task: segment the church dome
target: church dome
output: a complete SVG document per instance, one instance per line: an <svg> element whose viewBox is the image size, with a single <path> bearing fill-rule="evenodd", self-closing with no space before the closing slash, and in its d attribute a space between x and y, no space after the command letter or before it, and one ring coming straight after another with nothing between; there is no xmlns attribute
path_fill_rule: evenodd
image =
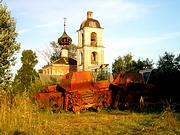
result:
<svg viewBox="0 0 180 135"><path fill-rule="evenodd" d="M60 45L65 46L66 45L70 45L72 43L72 39L68 36L66 32L64 31L63 35L58 39L59 46Z"/></svg>
<svg viewBox="0 0 180 135"><path fill-rule="evenodd" d="M83 29L85 27L100 28L101 28L100 24L97 20L93 19L93 12L89 11L87 13L87 20L83 21L80 26L80 29Z"/></svg>

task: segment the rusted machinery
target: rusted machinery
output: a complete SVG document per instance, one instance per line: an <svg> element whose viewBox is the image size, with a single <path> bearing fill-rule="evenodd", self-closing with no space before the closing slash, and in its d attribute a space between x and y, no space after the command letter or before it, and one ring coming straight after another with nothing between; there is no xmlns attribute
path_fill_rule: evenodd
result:
<svg viewBox="0 0 180 135"><path fill-rule="evenodd" d="M91 108L95 109L95 110L99 111L101 110L103 106L110 106L111 100L111 92L109 89L109 84L110 84L106 77L102 77L98 70L104 71L104 69L98 69L94 72L87 71L79 72L72 72L65 75L63 80L61 84L54 85L50 86L44 91L39 92L34 95L35 100L41 108L45 108L47 107L57 113L60 109L64 109L65 111L70 110L74 112L80 112L81 110L85 110ZM94 77L94 76L98 76L98 79ZM103 72L103 76L104 74L106 72Z"/></svg>
<svg viewBox="0 0 180 135"><path fill-rule="evenodd" d="M155 79L149 77L147 78L145 74L139 73L131 73L133 72L126 73L120 72L114 79L111 84L108 80L108 74L107 69L101 68L92 71L76 72L72 72L65 75L62 83L54 85L48 86L46 89L39 92L34 95L35 100L41 108L48 108L55 112L59 112L61 109L66 111L70 110L74 112L80 112L81 110L85 110L91 108L95 110L100 111L103 106L114 108L137 108L142 110L145 106L159 102L159 97L157 93L157 85L154 83L151 84L150 82L157 82L159 81L154 81ZM148 82L147 84L147 80L149 80Z"/></svg>
<svg viewBox="0 0 180 135"><path fill-rule="evenodd" d="M143 107L143 95L145 88L145 86L143 76L139 73L126 73L120 72L122 73L118 74L110 85L110 89L112 90L112 100L111 107L114 108L121 107L125 108L130 107Z"/></svg>
<svg viewBox="0 0 180 135"><path fill-rule="evenodd" d="M171 80L167 78L162 78L162 75L155 69L148 69L144 70L143 70L138 73L134 73L130 72L128 73L124 73L122 72L118 74L110 85L110 89L112 90L112 100L111 107L114 108L120 107L125 108L130 108L134 109L143 110L145 109L150 111L151 110L162 110L164 106L166 106L170 104L172 104L175 109L180 110L180 103L179 96L177 93L177 88L174 88L174 84L176 87L177 83L176 84L177 80L175 80L173 84L172 81L171 83L172 77Z"/></svg>
<svg viewBox="0 0 180 135"><path fill-rule="evenodd" d="M51 111L55 112L59 112L59 110L63 107L64 97L64 92L60 89L59 85L51 85L47 87L42 90L41 91L34 94L33 99L38 105L41 109L46 109L46 108L50 110Z"/></svg>
<svg viewBox="0 0 180 135"><path fill-rule="evenodd" d="M146 86L144 90L144 103L146 108L155 108L158 110L163 109L165 106L172 105L174 110L180 110L180 101L178 87L179 89L180 76L180 72L175 72L169 71L164 73L160 71L157 69L147 69L143 70L140 70L139 74L140 73L141 73L145 81L145 86Z"/></svg>

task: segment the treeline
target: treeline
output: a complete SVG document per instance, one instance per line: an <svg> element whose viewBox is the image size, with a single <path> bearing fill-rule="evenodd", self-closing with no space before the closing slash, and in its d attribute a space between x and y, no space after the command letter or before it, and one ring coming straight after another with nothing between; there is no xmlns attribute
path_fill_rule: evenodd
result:
<svg viewBox="0 0 180 135"><path fill-rule="evenodd" d="M149 87L153 86L153 92L151 96L153 97L157 96L156 97L167 100L173 100L172 102L180 103L179 93L180 85L179 86L180 80L180 54L179 54L176 56L172 53L165 52L162 56L160 56L158 62L157 60L155 74L153 74L153 79L149 84L148 83ZM133 58L131 54L128 54L122 57L119 56L115 61L112 66L112 70L114 77L122 71L127 72L138 72L141 70L151 69L155 68L152 66L154 65L153 61L148 59L144 60L143 59L133 60Z"/></svg>
<svg viewBox="0 0 180 135"><path fill-rule="evenodd" d="M116 59L112 65L112 70L113 76L121 72L119 71L130 72L139 72L141 70L150 69L154 68L155 62L154 64L153 60L149 60L149 58L143 59L134 60L132 55L133 54L129 53L124 56L120 56ZM166 74L166 73L170 75L172 73L176 73L180 71L180 55L179 53L176 57L173 53L169 52L165 52L161 57L160 55L158 62L157 60L156 66L159 72Z"/></svg>

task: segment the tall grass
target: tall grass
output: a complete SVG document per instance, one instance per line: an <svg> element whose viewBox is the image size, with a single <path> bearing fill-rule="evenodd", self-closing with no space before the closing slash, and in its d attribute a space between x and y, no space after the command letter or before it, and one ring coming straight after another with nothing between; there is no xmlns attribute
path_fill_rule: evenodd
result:
<svg viewBox="0 0 180 135"><path fill-rule="evenodd" d="M10 106L8 94L7 96L5 92L5 94L1 95L0 116L0 129L2 134L6 134L23 133L28 132L30 133L35 131L36 133L36 128L34 128L34 123L40 122L38 120L38 112L36 106L33 104L32 103L26 94L26 93L21 94L23 95L17 95L14 99L12 104Z"/></svg>
<svg viewBox="0 0 180 135"><path fill-rule="evenodd" d="M20 95L16 95L13 101L12 105L9 105L9 101L7 93L0 93L0 134L6 134L11 135L15 134L42 135L49 135L72 134L83 134L81 135L87 134L91 135L93 134L97 135L102 134L111 134L109 135L118 134L160 134L158 135L165 134L180 134L180 114L165 110L164 112L157 114L153 113L149 114L143 113L135 113L127 111L112 110L109 112L104 111L99 113L95 112L91 112L89 111L83 112L78 115L71 112L66 112L54 114L45 110L46 111L39 110L39 108L34 104L26 93Z"/></svg>

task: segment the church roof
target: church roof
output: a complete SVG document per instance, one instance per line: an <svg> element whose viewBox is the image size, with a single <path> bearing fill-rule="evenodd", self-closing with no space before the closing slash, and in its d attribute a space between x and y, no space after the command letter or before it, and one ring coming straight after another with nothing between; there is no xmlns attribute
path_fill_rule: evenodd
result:
<svg viewBox="0 0 180 135"><path fill-rule="evenodd" d="M58 64L71 65L77 65L77 61L71 58L67 57L62 57L52 63L53 64Z"/></svg>
<svg viewBox="0 0 180 135"><path fill-rule="evenodd" d="M81 29L83 29L85 27L100 28L101 28L100 24L97 20L93 19L90 19L90 18L86 20L81 23L80 28Z"/></svg>
<svg viewBox="0 0 180 135"><path fill-rule="evenodd" d="M99 21L95 19L93 19L93 12L89 11L87 13L87 19L81 23L80 28L81 29L83 29L85 27L100 28L101 28Z"/></svg>
<svg viewBox="0 0 180 135"><path fill-rule="evenodd" d="M66 18L64 18L64 31L61 37L57 39L59 40L58 41L59 45L66 46L66 45L70 45L72 43L72 39L68 36L65 29L66 23Z"/></svg>
<svg viewBox="0 0 180 135"><path fill-rule="evenodd" d="M66 32L64 30L63 34L58 40L59 45L63 45L62 46L66 45L70 45L72 43L72 39L68 36Z"/></svg>
<svg viewBox="0 0 180 135"><path fill-rule="evenodd" d="M46 68L53 65L53 64L57 64L68 65L73 66L77 65L77 61L71 58L66 57L62 57L57 60L49 64L44 66L43 68Z"/></svg>

